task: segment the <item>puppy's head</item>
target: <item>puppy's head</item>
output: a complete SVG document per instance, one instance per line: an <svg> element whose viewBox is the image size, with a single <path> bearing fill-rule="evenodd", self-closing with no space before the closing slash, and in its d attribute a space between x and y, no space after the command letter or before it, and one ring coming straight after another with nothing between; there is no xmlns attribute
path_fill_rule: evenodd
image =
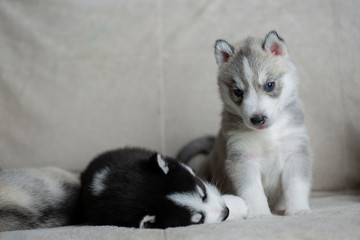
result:
<svg viewBox="0 0 360 240"><path fill-rule="evenodd" d="M217 40L215 46L215 53L216 61L219 67L218 76L218 83L222 100L226 110L233 114L241 117L244 123L248 128L261 130L270 126L274 123L287 105L296 99L298 80L295 68L291 62L285 41L274 31L268 33L264 39L258 39L250 37L241 42L235 46L230 45L226 40Z"/></svg>
<svg viewBox="0 0 360 240"><path fill-rule="evenodd" d="M220 222L226 220L229 215L229 210L216 187L196 177L195 185L190 191L184 192L176 192L168 195L168 199L169 199L176 205L184 209L190 213L188 220L188 225L192 224L213 223Z"/></svg>
<svg viewBox="0 0 360 240"><path fill-rule="evenodd" d="M158 227L163 228L189 225L193 224L212 223L223 221L229 216L229 210L226 206L218 189L200 178L191 170L191 168L181 163L168 158L163 158L161 155L157 154L156 159L156 164L162 174L165 175L163 188L166 188L164 199L160 199L158 203L162 205L158 208L158 212L151 215L144 216L140 223L140 227Z"/></svg>

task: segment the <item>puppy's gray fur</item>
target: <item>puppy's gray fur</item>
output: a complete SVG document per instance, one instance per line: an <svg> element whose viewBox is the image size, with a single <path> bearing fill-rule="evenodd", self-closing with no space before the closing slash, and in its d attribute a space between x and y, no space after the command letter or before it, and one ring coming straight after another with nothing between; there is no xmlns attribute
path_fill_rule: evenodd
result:
<svg viewBox="0 0 360 240"><path fill-rule="evenodd" d="M29 229L55 227L75 223L77 216L77 206L80 184L79 176L61 169L53 167L35 169L31 168L8 170L0 171L0 232L5 231Z"/></svg>
<svg viewBox="0 0 360 240"><path fill-rule="evenodd" d="M304 121L302 104L298 96L298 78L296 70L290 58L285 41L273 30L263 39L250 37L232 46L224 40L217 40L215 47L215 55L218 66L218 85L223 104L222 121L221 127L211 154L198 171L204 177L216 184L224 193L233 193L243 198L248 206L248 217L267 215L271 213L270 209L282 211L289 215L309 210L308 200L311 184L312 154L309 145L309 141ZM180 152L181 156L186 156L186 151L192 148L192 156L195 151L193 147L199 141L195 141Z"/></svg>

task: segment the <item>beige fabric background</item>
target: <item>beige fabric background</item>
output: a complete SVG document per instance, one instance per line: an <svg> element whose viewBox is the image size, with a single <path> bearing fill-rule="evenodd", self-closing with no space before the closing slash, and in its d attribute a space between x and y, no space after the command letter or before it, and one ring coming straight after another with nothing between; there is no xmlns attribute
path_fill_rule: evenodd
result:
<svg viewBox="0 0 360 240"><path fill-rule="evenodd" d="M304 102L307 124L315 156L313 189L339 189L359 186L360 182L360 57L359 53L360 31L360 2L356 0L336 1L321 0L289 1L201 0L193 1L159 0L155 1L137 0L1 0L0 8L0 166L4 168L53 165L72 170L82 170L93 156L104 150L127 145L144 146L173 156L190 139L207 134L216 134L219 128L221 105L217 91L216 78L217 68L213 54L213 46L216 39L223 38L231 42L237 41L249 35L264 37L269 30L276 29L286 42L300 75L300 94Z"/></svg>

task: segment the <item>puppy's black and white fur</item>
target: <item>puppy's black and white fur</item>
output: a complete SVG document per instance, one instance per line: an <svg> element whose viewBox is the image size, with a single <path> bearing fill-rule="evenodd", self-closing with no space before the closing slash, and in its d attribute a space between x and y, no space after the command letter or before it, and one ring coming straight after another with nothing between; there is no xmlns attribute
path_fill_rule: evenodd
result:
<svg viewBox="0 0 360 240"><path fill-rule="evenodd" d="M77 223L78 215L77 215L79 191L80 191L80 181L79 176L70 172L54 167L48 167L44 168L31 168L7 170L0 171L0 232L5 231L55 227Z"/></svg>
<svg viewBox="0 0 360 240"><path fill-rule="evenodd" d="M194 224L220 222L228 218L229 212L218 190L210 184L202 180L187 166L168 157L164 157L154 152L137 148L126 148L107 152L94 159L83 173L81 177L82 186L81 197L83 215L86 223L96 225L111 225L142 228L163 228L182 226Z"/></svg>

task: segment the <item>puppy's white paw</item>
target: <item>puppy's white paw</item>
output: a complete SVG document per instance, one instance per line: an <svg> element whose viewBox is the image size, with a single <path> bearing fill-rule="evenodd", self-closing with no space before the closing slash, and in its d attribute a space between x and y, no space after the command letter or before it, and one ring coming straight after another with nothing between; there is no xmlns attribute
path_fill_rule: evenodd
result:
<svg viewBox="0 0 360 240"><path fill-rule="evenodd" d="M240 197L233 195L223 195L222 197L225 202L226 205L229 209L229 217L226 219L229 220L243 219L247 217L248 209L248 208L244 200Z"/></svg>
<svg viewBox="0 0 360 240"><path fill-rule="evenodd" d="M264 218L272 215L268 206L264 207L256 206L250 207L249 205L248 214L247 219L254 218Z"/></svg>

